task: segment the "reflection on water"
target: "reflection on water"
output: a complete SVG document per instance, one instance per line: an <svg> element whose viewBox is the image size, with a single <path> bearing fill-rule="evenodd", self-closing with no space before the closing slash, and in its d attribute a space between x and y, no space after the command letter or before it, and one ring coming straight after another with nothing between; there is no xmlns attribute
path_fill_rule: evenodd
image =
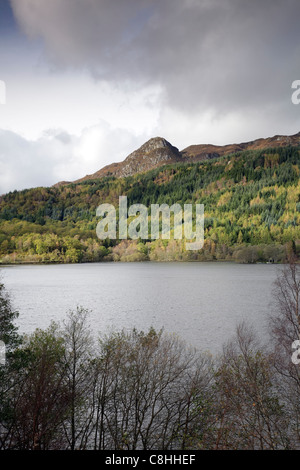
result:
<svg viewBox="0 0 300 470"><path fill-rule="evenodd" d="M46 328L51 320L60 321L64 319L68 310L73 309L78 305L91 310L90 321L93 331L106 332L111 329L130 328L134 327L145 330L152 326L156 329L164 328L168 332L175 333L192 345L213 352L220 350L222 344L231 337L237 324L242 320L248 320L262 335L270 307L272 284L280 267L273 265L245 265L226 263L101 263L72 265L16 266L1 268L2 279L11 295L14 307L21 313L18 322L21 332L31 333L37 327Z"/></svg>

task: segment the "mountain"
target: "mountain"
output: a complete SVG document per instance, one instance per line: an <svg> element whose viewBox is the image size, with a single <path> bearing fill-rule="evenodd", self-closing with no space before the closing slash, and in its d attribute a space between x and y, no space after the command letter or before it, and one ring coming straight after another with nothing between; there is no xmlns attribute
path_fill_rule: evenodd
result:
<svg viewBox="0 0 300 470"><path fill-rule="evenodd" d="M145 172L160 166L183 161L183 157L177 148L171 145L166 139L160 137L156 137L149 140L138 149L130 154L123 162L115 163L106 166L92 175L88 175L76 181L76 183L90 179L95 179L107 176L126 177L138 173Z"/></svg>
<svg viewBox="0 0 300 470"><path fill-rule="evenodd" d="M289 254L300 255L300 149L299 136L288 137L276 136L230 147L195 146L181 153L164 139L152 139L118 166L118 174L137 173L129 178L111 178L103 177L85 180L76 184L65 184L11 192L0 197L0 264L27 263L64 263L102 261L140 261L144 260L165 261L181 260L206 261L216 260L246 262L284 262ZM117 210L120 195L127 196L128 206L142 204L151 211L151 204L203 204L205 213L204 228L204 248L198 252L184 250L184 240L151 239L132 240L114 239L98 240L96 228L99 222L97 208L104 203L112 204ZM148 171L138 172L153 166L158 166ZM216 160L222 151L224 156Z"/></svg>
<svg viewBox="0 0 300 470"><path fill-rule="evenodd" d="M238 144L230 144L221 146L210 144L191 145L180 151L165 139L160 137L156 137L149 140L138 149L131 153L124 161L110 164L101 169L95 173L76 180L74 183L97 179L107 176L124 177L145 172L169 164L180 162L195 162L205 160L214 159L226 155L246 150L260 150L268 148L294 146L300 145L300 132L292 136L278 135L267 138L261 138L251 141ZM61 182L55 186L60 186L68 182Z"/></svg>

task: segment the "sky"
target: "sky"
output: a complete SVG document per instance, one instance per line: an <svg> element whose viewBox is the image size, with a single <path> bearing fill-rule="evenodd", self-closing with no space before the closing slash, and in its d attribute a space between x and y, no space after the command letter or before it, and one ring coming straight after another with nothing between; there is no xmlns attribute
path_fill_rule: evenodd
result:
<svg viewBox="0 0 300 470"><path fill-rule="evenodd" d="M292 102L292 83L300 78L300 0L10 0L0 0L0 193L40 186L50 186L60 181L72 181L95 172L107 164L120 161L152 137L163 137L181 150L189 145L207 143L222 145L249 141L278 134L291 135L300 131L300 107Z"/></svg>

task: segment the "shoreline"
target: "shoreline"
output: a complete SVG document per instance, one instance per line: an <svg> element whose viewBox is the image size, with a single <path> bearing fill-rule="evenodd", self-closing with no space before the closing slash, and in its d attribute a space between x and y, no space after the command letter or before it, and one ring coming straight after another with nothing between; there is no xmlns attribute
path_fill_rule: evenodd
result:
<svg viewBox="0 0 300 470"><path fill-rule="evenodd" d="M262 261L252 262L241 262L233 260L223 260L219 259L217 260L143 260L127 261L115 260L93 261L88 261L72 263L68 262L32 262L28 261L11 263L0 263L0 269L4 267L19 266L42 266L57 265L55 266L64 265L77 265L100 264L116 264L123 263L121 264L144 263L158 264L167 263L223 263L234 264L253 265L257 265L261 264L266 265L283 265L288 264L288 261L282 262L267 262ZM298 260L297 264L300 263Z"/></svg>

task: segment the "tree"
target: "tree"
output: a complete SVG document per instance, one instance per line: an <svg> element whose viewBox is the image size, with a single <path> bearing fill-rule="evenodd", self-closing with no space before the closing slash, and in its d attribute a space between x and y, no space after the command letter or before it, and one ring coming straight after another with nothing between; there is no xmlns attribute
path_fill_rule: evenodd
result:
<svg viewBox="0 0 300 470"><path fill-rule="evenodd" d="M9 431L9 448L20 450L43 450L59 448L63 445L61 437L62 424L69 410L68 390L64 383L65 369L63 358L64 347L62 340L57 334L57 326L53 324L46 330L37 330L24 341L18 352L20 364L17 370L10 371L10 380L14 385L8 392L8 396L11 406L11 411Z"/></svg>
<svg viewBox="0 0 300 470"><path fill-rule="evenodd" d="M293 446L300 447L300 373L299 364L293 360L293 348L294 342L300 340L300 265L297 264L294 256L291 256L288 264L279 272L273 288L274 305L272 313L269 318L270 342L270 346L273 352L273 362L279 376L278 385L282 397L288 410L290 417L291 434L294 438Z"/></svg>
<svg viewBox="0 0 300 470"><path fill-rule="evenodd" d="M10 297L6 291L3 283L0 283L0 340L4 342L6 346L6 351L9 353L20 344L21 338L18 333L18 329L14 321L19 317L19 313L13 309Z"/></svg>
<svg viewBox="0 0 300 470"><path fill-rule="evenodd" d="M22 339L18 332L18 329L14 322L18 317L19 313L13 309L10 298L7 292L6 292L4 284L0 283L0 340L2 343L2 360L0 366L0 449L5 447L9 432L11 422L12 408L8 395L13 386L10 379L10 375L14 369L18 368L18 364L15 352L16 348L21 344Z"/></svg>
<svg viewBox="0 0 300 470"><path fill-rule="evenodd" d="M121 449L125 450L152 449L178 449L193 448L193 445L200 446L206 432L208 416L200 411L210 396L211 365L209 359L188 348L177 338L150 329L148 333L140 332L134 330L127 332L123 331L105 338L101 342L102 386L99 390L99 411L97 415L97 449Z"/></svg>
<svg viewBox="0 0 300 470"><path fill-rule="evenodd" d="M67 419L64 424L65 435L68 443L68 447L72 450L85 448L87 444L91 430L90 423L91 400L93 396L93 392L92 388L93 384L92 349L93 339L87 321L89 312L81 307L77 307L76 311L70 311L66 321L64 323L64 328L61 333L64 343L65 383L69 392L70 408L70 412Z"/></svg>
<svg viewBox="0 0 300 470"><path fill-rule="evenodd" d="M253 330L244 323L237 327L235 338L224 347L216 377L217 395L218 399L216 404L217 410L217 427L215 449L225 449L271 450L288 448L289 440L286 431L288 427L288 421L282 406L276 385L275 371L272 366L271 357L259 344Z"/></svg>

